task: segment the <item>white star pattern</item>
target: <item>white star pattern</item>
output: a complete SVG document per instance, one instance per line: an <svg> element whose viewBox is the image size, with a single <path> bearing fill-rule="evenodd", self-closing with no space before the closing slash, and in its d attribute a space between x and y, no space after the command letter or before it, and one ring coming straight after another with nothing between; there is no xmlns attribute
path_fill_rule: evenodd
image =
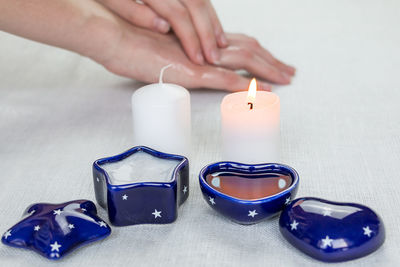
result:
<svg viewBox="0 0 400 267"><path fill-rule="evenodd" d="M212 205L215 205L216 204L214 200L214 198L210 197L209 196L209 200Z"/></svg>
<svg viewBox="0 0 400 267"><path fill-rule="evenodd" d="M257 215L259 214L255 211L257 210L250 211L249 209L249 213L248 216L251 216L253 218Z"/></svg>
<svg viewBox="0 0 400 267"><path fill-rule="evenodd" d="M183 189L183 193L186 194L187 190L187 186L185 185Z"/></svg>
<svg viewBox="0 0 400 267"><path fill-rule="evenodd" d="M129 197L125 194L122 196L122 200L127 200L128 198Z"/></svg>
<svg viewBox="0 0 400 267"><path fill-rule="evenodd" d="M326 236L325 239L320 240L322 241L322 248L324 249L328 247L332 247L332 245L333 239L330 239L329 236Z"/></svg>
<svg viewBox="0 0 400 267"><path fill-rule="evenodd" d="M37 224L34 228L34 231L39 231L40 230L40 226L38 225Z"/></svg>
<svg viewBox="0 0 400 267"><path fill-rule="evenodd" d="M327 208L326 207L323 211L323 216L331 216L332 210L331 210Z"/></svg>
<svg viewBox="0 0 400 267"><path fill-rule="evenodd" d="M60 257L59 253L52 253L51 252L50 257L55 258L59 258Z"/></svg>
<svg viewBox="0 0 400 267"><path fill-rule="evenodd" d="M369 237L372 235L370 234L374 232L368 227L370 226L365 226L367 227L363 227L364 233L364 235L367 235Z"/></svg>
<svg viewBox="0 0 400 267"><path fill-rule="evenodd" d="M62 213L61 209L56 209L58 210L53 210L53 215L60 215Z"/></svg>
<svg viewBox="0 0 400 267"><path fill-rule="evenodd" d="M55 251L59 252L59 248L62 246L59 244L58 243L56 240L53 244L50 244L51 248L51 251Z"/></svg>
<svg viewBox="0 0 400 267"><path fill-rule="evenodd" d="M13 235L11 233L11 231L13 230L8 230L8 231L3 234L5 235L3 235L6 240L9 236Z"/></svg>
<svg viewBox="0 0 400 267"><path fill-rule="evenodd" d="M297 227L299 223L298 222L297 223L295 219L290 225L291 226L291 230L297 230Z"/></svg>
<svg viewBox="0 0 400 267"><path fill-rule="evenodd" d="M96 178L97 182L100 182L100 180L97 176Z"/></svg>
<svg viewBox="0 0 400 267"><path fill-rule="evenodd" d="M75 228L74 224L70 224L68 225L69 229L71 229Z"/></svg>
<svg viewBox="0 0 400 267"><path fill-rule="evenodd" d="M156 217L154 218L161 217L162 217L161 214L162 211L157 211L156 208L152 214Z"/></svg>
<svg viewBox="0 0 400 267"><path fill-rule="evenodd" d="M285 204L286 205L288 205L290 203L291 199L289 196L287 199L286 197Z"/></svg>
<svg viewBox="0 0 400 267"><path fill-rule="evenodd" d="M107 227L106 223L104 221L100 221L98 222L100 227Z"/></svg>

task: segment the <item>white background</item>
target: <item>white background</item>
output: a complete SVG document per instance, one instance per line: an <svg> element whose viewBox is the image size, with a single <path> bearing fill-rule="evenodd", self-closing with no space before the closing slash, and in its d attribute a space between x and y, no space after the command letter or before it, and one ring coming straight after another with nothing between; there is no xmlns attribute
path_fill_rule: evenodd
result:
<svg viewBox="0 0 400 267"><path fill-rule="evenodd" d="M400 1L333 0L237 1L219 0L213 2L227 31L242 32L255 36L278 57L296 66L298 71L292 85L274 88L281 98L281 122L283 162L296 168L301 176L298 196L313 196L339 201L359 202L373 208L384 220L387 236L385 244L374 254L361 259L345 263L346 266L399 266L400 216L399 208L400 124L400 52ZM5 231L18 221L23 210L33 202L60 202L83 198L94 200L91 171L91 163L98 158L119 153L132 146L130 96L141 84L109 73L91 61L69 52L35 43L0 32L0 232ZM208 90L196 90L192 92L193 156L191 160L190 199L180 208L178 221L169 225L146 225L114 228L109 238L77 250L59 262L57 266L187 266L191 265L238 266L307 266L321 264L292 247L279 233L277 218L250 226L242 226L225 219L209 208L202 198L197 178L200 167L220 159L219 140L219 103L226 93ZM0 266L49 266L53 263L32 252L0 245ZM106 218L106 212L99 207L100 216Z"/></svg>

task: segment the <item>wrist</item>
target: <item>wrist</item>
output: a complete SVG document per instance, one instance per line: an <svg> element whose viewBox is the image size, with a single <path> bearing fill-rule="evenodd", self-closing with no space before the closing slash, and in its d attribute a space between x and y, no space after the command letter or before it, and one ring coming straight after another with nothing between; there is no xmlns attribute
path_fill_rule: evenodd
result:
<svg viewBox="0 0 400 267"><path fill-rule="evenodd" d="M111 14L93 14L88 17L83 27L81 34L82 38L81 43L78 47L75 52L90 58L95 61L103 65L111 58L117 45L122 37L122 31L119 18L110 13Z"/></svg>
<svg viewBox="0 0 400 267"><path fill-rule="evenodd" d="M93 59L101 63L111 52L121 35L121 31L119 25L121 21L117 16L100 4L93 0L71 0L65 1L43 0L41 1L12 1L8 4L2 3L0 6L3 12L0 17L0 29L32 40L70 50Z"/></svg>

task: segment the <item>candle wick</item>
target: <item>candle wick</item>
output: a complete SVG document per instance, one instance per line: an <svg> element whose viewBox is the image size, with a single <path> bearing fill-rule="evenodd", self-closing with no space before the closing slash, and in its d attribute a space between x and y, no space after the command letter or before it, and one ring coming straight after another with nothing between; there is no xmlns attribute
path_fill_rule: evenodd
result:
<svg viewBox="0 0 400 267"><path fill-rule="evenodd" d="M250 105L250 110L254 109L253 108L253 103L252 102L248 102L248 105Z"/></svg>
<svg viewBox="0 0 400 267"><path fill-rule="evenodd" d="M174 65L172 64L168 64L170 65L165 66L161 69L159 79L159 83L162 84L163 82L163 75L165 70L170 67Z"/></svg>

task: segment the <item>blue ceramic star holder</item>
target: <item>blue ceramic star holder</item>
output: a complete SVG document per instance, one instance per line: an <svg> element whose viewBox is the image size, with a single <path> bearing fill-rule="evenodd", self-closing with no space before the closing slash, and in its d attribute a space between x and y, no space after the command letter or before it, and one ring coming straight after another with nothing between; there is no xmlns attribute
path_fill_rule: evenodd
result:
<svg viewBox="0 0 400 267"><path fill-rule="evenodd" d="M215 210L221 214L240 224L253 224L274 216L284 208L296 194L299 181L299 177L296 171L292 168L286 165L274 163L258 164L253 165L234 162L218 162L206 166L200 171L199 178L200 187L204 198L209 205ZM220 192L210 186L206 181L206 177L209 173L226 172L241 173L242 177L248 175L248 179L266 178L262 176L265 174L277 173L291 176L292 182L288 188L276 194L262 198L251 200L240 199Z"/></svg>
<svg viewBox="0 0 400 267"><path fill-rule="evenodd" d="M14 247L30 249L45 257L55 260L60 258L74 249L85 244L105 238L111 233L111 228L101 219L97 215L97 211L94 203L88 200L77 200L58 204L38 203L30 206L25 210L23 219L8 230L2 237L2 242L7 245Z"/></svg>
<svg viewBox="0 0 400 267"><path fill-rule="evenodd" d="M95 194L98 204L107 210L110 222L116 226L123 226L139 224L165 224L174 222L178 215L178 207L185 202L189 195L189 163L187 158L183 156L163 153L144 146L137 146L115 156L104 158L97 160L93 163L93 177ZM144 152L161 159L173 160L177 160L177 165L173 171L171 179L167 182L142 182L119 185L112 185L108 172L102 166L108 163L114 163L122 160L138 152Z"/></svg>

